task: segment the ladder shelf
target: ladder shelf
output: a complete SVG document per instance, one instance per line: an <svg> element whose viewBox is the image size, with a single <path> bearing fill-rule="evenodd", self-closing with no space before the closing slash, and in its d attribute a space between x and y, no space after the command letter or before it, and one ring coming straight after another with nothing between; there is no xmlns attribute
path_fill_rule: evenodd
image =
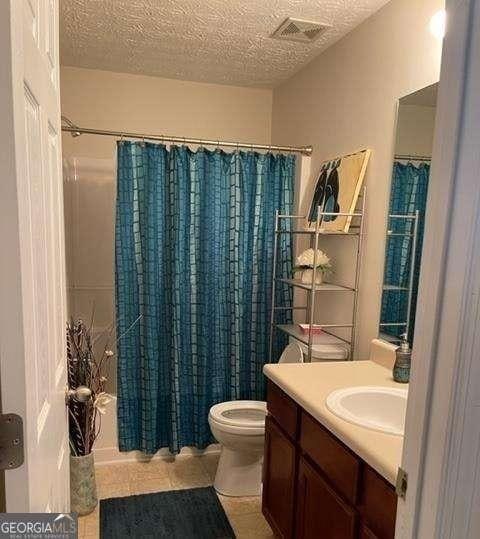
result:
<svg viewBox="0 0 480 539"><path fill-rule="evenodd" d="M275 230L273 264L272 295L269 349L269 361L272 362L274 332L278 330L288 335L307 347L307 361L312 362L312 347L315 343L317 334L311 329L316 325L314 321L315 313L315 302L317 293L324 292L334 293L338 292L353 294L353 306L350 320L345 323L335 323L321 324L322 332L335 337L341 341L350 345L349 360L353 359L356 345L359 285L360 279L361 259L363 250L366 191L365 186L360 196L361 202L361 209L350 213L335 213L321 211L321 207L317 207L317 218L313 228L305 229L298 229L291 225L297 220L307 220L307 215L282 215L277 211L275 217ZM354 282L350 286L328 282L316 283L318 268L313 268L311 282L306 282L293 278L277 277L277 260L278 240L279 234L307 235L310 239L310 246L315 252L319 249L320 238L331 237L337 238L348 237L357 241L355 253L355 269ZM276 283L282 283L305 290L307 294L307 306L277 306L276 301ZM277 312L286 310L297 311L305 311L305 323L309 325L309 330L303 332L297 323L289 324L277 324L275 316ZM331 231L323 229L322 225L332 216L341 216L356 220L355 224L351 224L347 232L341 231ZM337 329L349 330L350 337L347 339L330 331Z"/></svg>

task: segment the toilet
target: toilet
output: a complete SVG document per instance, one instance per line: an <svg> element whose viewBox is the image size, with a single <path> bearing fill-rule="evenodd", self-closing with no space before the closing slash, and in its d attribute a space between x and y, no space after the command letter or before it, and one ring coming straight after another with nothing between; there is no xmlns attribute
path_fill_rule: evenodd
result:
<svg viewBox="0 0 480 539"><path fill-rule="evenodd" d="M208 419L212 434L221 446L221 453L214 483L214 487L218 493L228 496L255 496L261 494L261 483L265 427L266 403L262 401L239 400L220 403L211 407ZM315 343L312 347L312 361L335 361L348 359L349 347L341 340L327 334L315 338ZM278 363L302 363L307 350L305 346L292 341L284 350Z"/></svg>
<svg viewBox="0 0 480 539"><path fill-rule="evenodd" d="M214 487L218 493L229 496L251 496L260 495L265 429L266 403L262 401L239 400L220 403L211 407L208 419L213 436L221 445L221 453L214 483ZM303 352L298 343L291 343L285 348L278 363L298 363L303 362Z"/></svg>

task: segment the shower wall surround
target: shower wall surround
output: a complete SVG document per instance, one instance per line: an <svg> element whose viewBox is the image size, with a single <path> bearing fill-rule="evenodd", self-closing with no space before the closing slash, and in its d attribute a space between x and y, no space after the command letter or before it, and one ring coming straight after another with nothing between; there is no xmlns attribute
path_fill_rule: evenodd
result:
<svg viewBox="0 0 480 539"><path fill-rule="evenodd" d="M64 198L68 312L71 316L89 321L94 314L93 332L96 337L109 332L113 325L112 346L115 351L114 306L114 238L115 206L115 183L116 165L112 154L112 159L99 159L84 157L68 157L64 159L63 167L64 185ZM112 361L108 368L108 378L107 391L116 393L116 362ZM105 336L96 341L99 348L105 344Z"/></svg>

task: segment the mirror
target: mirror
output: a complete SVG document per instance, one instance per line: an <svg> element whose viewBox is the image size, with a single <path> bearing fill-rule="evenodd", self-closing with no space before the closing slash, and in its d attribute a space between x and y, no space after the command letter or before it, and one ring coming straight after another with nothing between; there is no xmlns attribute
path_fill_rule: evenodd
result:
<svg viewBox="0 0 480 539"><path fill-rule="evenodd" d="M379 332L379 338L397 344L401 335L405 333L410 344L414 341L415 317L425 218L433 141L438 83L399 99L395 148L392 172L391 187L387 226L386 249Z"/></svg>

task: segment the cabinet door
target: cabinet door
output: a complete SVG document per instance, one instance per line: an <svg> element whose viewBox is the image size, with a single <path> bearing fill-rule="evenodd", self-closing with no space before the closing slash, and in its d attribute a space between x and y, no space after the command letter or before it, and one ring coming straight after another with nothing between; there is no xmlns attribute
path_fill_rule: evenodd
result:
<svg viewBox="0 0 480 539"><path fill-rule="evenodd" d="M360 513L365 524L379 539L393 539L395 535L395 524L396 518L397 498L393 486L388 483L385 479L367 465L363 466L363 476L359 508Z"/></svg>
<svg viewBox="0 0 480 539"><path fill-rule="evenodd" d="M289 538L293 537L293 531L295 468L295 446L279 428L271 417L267 416L266 420L263 480L262 503L262 511L273 530L278 537Z"/></svg>
<svg viewBox="0 0 480 539"><path fill-rule="evenodd" d="M296 539L353 539L355 535L356 514L354 510L343 502L326 483L319 472L317 471L302 457L300 461L299 470L297 502Z"/></svg>
<svg viewBox="0 0 480 539"><path fill-rule="evenodd" d="M335 490L352 506L356 504L361 467L359 458L330 432L304 411L301 417L300 444L304 452L309 458L325 475Z"/></svg>

